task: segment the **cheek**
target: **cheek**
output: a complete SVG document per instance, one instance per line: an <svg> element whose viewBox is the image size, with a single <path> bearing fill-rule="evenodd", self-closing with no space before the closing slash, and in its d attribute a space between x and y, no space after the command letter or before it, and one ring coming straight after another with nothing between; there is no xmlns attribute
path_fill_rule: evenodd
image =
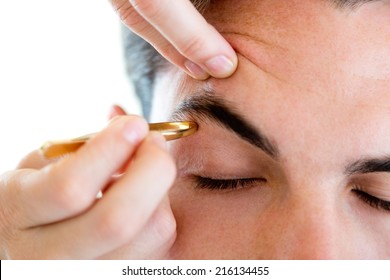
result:
<svg viewBox="0 0 390 280"><path fill-rule="evenodd" d="M239 191L234 191L230 193L217 193L217 191L197 190L188 187L184 182L179 180L173 188L170 194L170 198L172 207L177 224L177 239L172 249L171 254L171 258L188 259L242 259L255 258L254 246L260 232L263 232L261 224L262 218L257 216L264 211L265 197L259 198L262 192L261 188L255 188L251 190Z"/></svg>

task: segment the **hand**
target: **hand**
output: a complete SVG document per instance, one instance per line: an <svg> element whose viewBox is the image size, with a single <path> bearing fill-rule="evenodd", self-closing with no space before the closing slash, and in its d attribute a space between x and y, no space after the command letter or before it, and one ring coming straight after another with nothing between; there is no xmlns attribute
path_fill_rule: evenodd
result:
<svg viewBox="0 0 390 280"><path fill-rule="evenodd" d="M173 160L164 148L165 141L161 135L148 133L147 123L137 116L117 117L110 125L75 153L55 162L46 161L38 152L33 152L22 161L18 170L7 173L0 177L0 259L93 259L97 258L120 257L141 259L162 257L175 239L175 221L166 197L175 177L175 166ZM112 176L122 169L126 170L122 176ZM102 198L96 199L99 190L103 192ZM125 255L122 249L125 245Z"/></svg>
<svg viewBox="0 0 390 280"><path fill-rule="evenodd" d="M112 4L119 14L122 20L129 28L154 46L165 58L185 71L191 76L199 80L207 79L210 75L217 78L225 78L233 74L237 66L237 57L233 49L223 37L210 25L206 21L191 3L189 0L168 1L166 0L111 0Z"/></svg>

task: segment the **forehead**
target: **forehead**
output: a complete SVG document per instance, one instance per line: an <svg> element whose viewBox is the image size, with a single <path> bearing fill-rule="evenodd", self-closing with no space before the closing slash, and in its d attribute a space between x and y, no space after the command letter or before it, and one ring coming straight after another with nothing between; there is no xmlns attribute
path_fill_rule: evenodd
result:
<svg viewBox="0 0 390 280"><path fill-rule="evenodd" d="M314 94L328 98L359 96L367 99L387 99L390 95L390 7L389 2L374 2L366 4L355 10L348 10L336 9L329 1L317 0L284 1L276 0L266 0L258 1L248 0L234 1L224 0L214 2L206 15L209 21L217 27L227 37L238 52L261 70L264 75L257 74L257 78L288 86L295 96Z"/></svg>
<svg viewBox="0 0 390 280"><path fill-rule="evenodd" d="M309 94L324 95L328 98L337 98L342 96L367 97L378 99L389 98L390 64L390 2L384 1L375 1L361 6L355 9L340 9L331 4L332 1L316 0L283 1L279 0L243 0L239 1L225 0L213 1L205 15L209 22L215 26L230 42L238 53L263 72L264 76L289 85L291 91L296 87L295 95L305 95Z"/></svg>
<svg viewBox="0 0 390 280"><path fill-rule="evenodd" d="M212 2L205 16L229 41L237 51L240 63L237 72L231 78L222 80L211 79L206 82L197 82L180 75L178 86L174 86L177 102L200 88L212 89L224 99L234 104L235 108L256 126L260 128L276 142L287 157L305 162L318 163L318 158L322 158L332 166L337 159L333 155L338 155L343 161L357 156L390 154L390 117L390 7L388 2L374 2L353 10L337 9L327 1L317 0L284 1L278 0L222 0Z"/></svg>

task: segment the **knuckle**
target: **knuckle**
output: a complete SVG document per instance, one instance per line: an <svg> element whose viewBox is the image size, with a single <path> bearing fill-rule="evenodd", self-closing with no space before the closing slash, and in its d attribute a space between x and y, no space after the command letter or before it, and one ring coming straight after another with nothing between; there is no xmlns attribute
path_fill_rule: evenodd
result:
<svg viewBox="0 0 390 280"><path fill-rule="evenodd" d="M70 177L66 178L62 178L53 188L52 198L54 203L61 209L69 213L77 213L82 211L90 205L94 199L93 197L90 197L83 187L83 183L77 178Z"/></svg>
<svg viewBox="0 0 390 280"><path fill-rule="evenodd" d="M136 231L136 225L140 223L136 217L129 219L128 215L126 215L117 209L114 208L107 211L100 216L97 222L96 230L101 239L108 242L113 241L117 242L124 243L130 240L135 237Z"/></svg>
<svg viewBox="0 0 390 280"><path fill-rule="evenodd" d="M179 64L178 54L179 56L179 54L175 47L168 41L161 41L159 45L155 46L159 53L163 55L166 58L172 60L170 61Z"/></svg>
<svg viewBox="0 0 390 280"><path fill-rule="evenodd" d="M207 41L206 41L201 37L196 35L188 38L187 40L183 40L183 42L178 44L177 47L180 52L185 56L189 58L196 56L199 52L201 50L205 50L207 46Z"/></svg>
<svg viewBox="0 0 390 280"><path fill-rule="evenodd" d="M163 6L161 5L163 1L145 0L132 0L131 3L133 5L134 9L145 15L145 16L151 20L160 18L161 17Z"/></svg>
<svg viewBox="0 0 390 280"><path fill-rule="evenodd" d="M55 200L57 204L61 208L70 212L76 212L80 211L84 208L85 204L83 194L80 190L81 186L76 183L78 182L71 180L66 180L66 181L58 185L55 196Z"/></svg>
<svg viewBox="0 0 390 280"><path fill-rule="evenodd" d="M139 30L138 29L144 28L147 24L146 22L132 6L127 6L117 9L117 12L122 22L125 22L128 27Z"/></svg>

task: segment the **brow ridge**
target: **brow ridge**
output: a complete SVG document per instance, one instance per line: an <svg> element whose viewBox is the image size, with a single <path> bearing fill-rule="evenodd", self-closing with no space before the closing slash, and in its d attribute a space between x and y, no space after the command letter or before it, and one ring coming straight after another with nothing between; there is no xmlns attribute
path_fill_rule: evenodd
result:
<svg viewBox="0 0 390 280"><path fill-rule="evenodd" d="M355 174L362 174L380 172L390 172L390 156L386 156L382 158L373 158L361 159L354 162L348 165L346 169L346 173L350 175Z"/></svg>
<svg viewBox="0 0 390 280"><path fill-rule="evenodd" d="M238 114L233 106L226 101L216 96L214 92L207 91L200 94L195 94L185 99L180 103L172 114L171 119L176 120L182 120L183 118L190 117L195 120L199 119L203 122L209 120L213 121L234 133L244 140L261 149L273 158L277 158L279 154L277 147L271 143L271 141L260 131Z"/></svg>

